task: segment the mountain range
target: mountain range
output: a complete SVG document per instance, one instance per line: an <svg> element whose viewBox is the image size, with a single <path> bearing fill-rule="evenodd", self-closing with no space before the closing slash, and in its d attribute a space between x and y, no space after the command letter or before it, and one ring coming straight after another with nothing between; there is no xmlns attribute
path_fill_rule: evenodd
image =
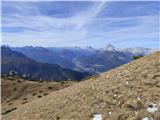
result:
<svg viewBox="0 0 160 120"><path fill-rule="evenodd" d="M109 70L129 62L133 60L133 56L140 55L145 55L149 53L154 50L147 48L143 48L139 47L135 48L127 48L121 49L123 48L117 48L110 44L108 44L105 48L97 49L90 47L90 46L85 48L75 47L45 47L47 48L41 47L34 47L30 46L20 47L9 47L13 50L21 53L37 61L46 63L55 64L56 64L64 68L66 68L74 70L81 72L87 72L91 74L95 74Z"/></svg>
<svg viewBox="0 0 160 120"><path fill-rule="evenodd" d="M50 80L54 81L71 80L78 80L78 81L89 75L88 73L83 73L68 69L60 67L60 66L56 64L52 64L46 63L38 62L26 56L21 53L14 51L7 47L3 46L1 48L1 74L3 75L10 74L11 70L13 73L13 71L21 75L30 77L30 78L38 80Z"/></svg>

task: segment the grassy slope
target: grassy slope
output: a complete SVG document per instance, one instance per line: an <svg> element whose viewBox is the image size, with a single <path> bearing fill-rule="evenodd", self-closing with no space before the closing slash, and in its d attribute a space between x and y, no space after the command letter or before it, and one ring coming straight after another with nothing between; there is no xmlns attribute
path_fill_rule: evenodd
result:
<svg viewBox="0 0 160 120"><path fill-rule="evenodd" d="M11 77L4 77L1 79L2 91L1 97L2 107L2 114L5 114L7 110L8 111L14 108L17 108L22 105L32 101L32 100L46 96L50 94L50 92L51 92L68 87L69 86L74 83L70 81L69 81L61 83L51 82L43 81L45 82L31 81L25 80L19 77L15 76L13 78L13 76Z"/></svg>
<svg viewBox="0 0 160 120"><path fill-rule="evenodd" d="M59 120L57 119L64 120L91 120L93 113L99 113L103 115L104 120L142 120L142 118L148 116L152 116L156 120L160 120L160 52L155 54L141 58L123 66L101 74L97 76L73 85L73 86L63 89L59 91L53 92L49 95L25 104L21 106L17 109L4 116L2 116L3 120ZM159 110L154 113L147 112L147 108L151 102L157 104Z"/></svg>

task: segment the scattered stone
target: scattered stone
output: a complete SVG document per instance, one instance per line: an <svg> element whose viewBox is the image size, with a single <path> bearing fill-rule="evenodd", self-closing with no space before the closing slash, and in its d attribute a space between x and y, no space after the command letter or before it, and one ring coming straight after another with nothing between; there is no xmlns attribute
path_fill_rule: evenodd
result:
<svg viewBox="0 0 160 120"><path fill-rule="evenodd" d="M151 103L150 103L147 109L148 112L153 113L157 111L158 109L157 104Z"/></svg>
<svg viewBox="0 0 160 120"><path fill-rule="evenodd" d="M141 100L140 97L138 97L136 98L140 101Z"/></svg>
<svg viewBox="0 0 160 120"><path fill-rule="evenodd" d="M93 114L93 119L91 120L103 120L102 117L102 115L98 113L94 113L96 114Z"/></svg>
<svg viewBox="0 0 160 120"><path fill-rule="evenodd" d="M143 118L141 119L143 120L155 120L151 117L145 117Z"/></svg>
<svg viewBox="0 0 160 120"><path fill-rule="evenodd" d="M67 103L68 101L69 100L64 100L64 103Z"/></svg>
<svg viewBox="0 0 160 120"><path fill-rule="evenodd" d="M122 103L119 101L118 104L119 105Z"/></svg>
<svg viewBox="0 0 160 120"><path fill-rule="evenodd" d="M137 117L138 113L138 112L136 111L134 112Z"/></svg>
<svg viewBox="0 0 160 120"><path fill-rule="evenodd" d="M127 86L128 82L128 81L126 81L125 83Z"/></svg>
<svg viewBox="0 0 160 120"><path fill-rule="evenodd" d="M118 94L114 94L114 97L118 96L116 95Z"/></svg>
<svg viewBox="0 0 160 120"><path fill-rule="evenodd" d="M109 117L112 113L110 110L108 113Z"/></svg>

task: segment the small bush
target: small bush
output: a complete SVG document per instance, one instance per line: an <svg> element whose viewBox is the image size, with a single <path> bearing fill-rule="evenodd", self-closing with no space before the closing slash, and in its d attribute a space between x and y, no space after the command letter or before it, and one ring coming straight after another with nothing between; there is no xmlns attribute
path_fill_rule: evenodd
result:
<svg viewBox="0 0 160 120"><path fill-rule="evenodd" d="M47 93L42 94L45 96L49 94Z"/></svg>
<svg viewBox="0 0 160 120"><path fill-rule="evenodd" d="M65 82L63 81L60 82L61 84L65 84Z"/></svg>
<svg viewBox="0 0 160 120"><path fill-rule="evenodd" d="M160 75L155 75L154 74L153 79L158 78L160 78Z"/></svg>
<svg viewBox="0 0 160 120"><path fill-rule="evenodd" d="M57 115L56 120L60 120L60 117L58 116Z"/></svg>
<svg viewBox="0 0 160 120"><path fill-rule="evenodd" d="M21 83L23 82L19 80L17 82Z"/></svg>
<svg viewBox="0 0 160 120"><path fill-rule="evenodd" d="M17 107L13 108L4 112L5 113L1 113L4 115L9 113L12 112L12 111L18 109L16 108Z"/></svg>
<svg viewBox="0 0 160 120"><path fill-rule="evenodd" d="M39 95L38 94L38 98L41 98L43 96Z"/></svg>
<svg viewBox="0 0 160 120"><path fill-rule="evenodd" d="M42 80L38 80L38 82L43 83L41 82L45 82Z"/></svg>
<svg viewBox="0 0 160 120"><path fill-rule="evenodd" d="M14 97L13 100L17 100L17 97Z"/></svg>
<svg viewBox="0 0 160 120"><path fill-rule="evenodd" d="M48 89L53 89L53 87L48 87Z"/></svg>
<svg viewBox="0 0 160 120"><path fill-rule="evenodd" d="M11 100L6 100L6 103L9 103L10 101Z"/></svg>
<svg viewBox="0 0 160 120"><path fill-rule="evenodd" d="M37 93L32 93L32 96L35 96L36 94Z"/></svg>
<svg viewBox="0 0 160 120"><path fill-rule="evenodd" d="M8 105L12 105L12 103L8 103Z"/></svg>
<svg viewBox="0 0 160 120"><path fill-rule="evenodd" d="M135 60L140 58L144 56L142 55L136 55L138 56L133 56L134 61Z"/></svg>
<svg viewBox="0 0 160 120"><path fill-rule="evenodd" d="M14 88L13 91L17 91L17 88Z"/></svg>
<svg viewBox="0 0 160 120"><path fill-rule="evenodd" d="M39 93L42 93L44 91L39 91Z"/></svg>
<svg viewBox="0 0 160 120"><path fill-rule="evenodd" d="M23 102L21 103L24 104L25 104L29 101L25 101Z"/></svg>
<svg viewBox="0 0 160 120"><path fill-rule="evenodd" d="M23 98L22 100L29 100L27 98Z"/></svg>

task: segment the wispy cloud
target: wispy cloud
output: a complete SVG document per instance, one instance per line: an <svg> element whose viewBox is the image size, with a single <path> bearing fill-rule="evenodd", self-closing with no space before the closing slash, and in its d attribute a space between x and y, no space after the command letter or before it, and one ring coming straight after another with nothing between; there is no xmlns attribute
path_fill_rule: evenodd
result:
<svg viewBox="0 0 160 120"><path fill-rule="evenodd" d="M96 16L104 9L105 6L106 8L106 2L103 2L103 1L99 3L96 3L92 6L90 7L86 10L79 12L78 14L71 18L71 22L74 23L75 23L76 27L79 29L83 27L87 24L91 23Z"/></svg>
<svg viewBox="0 0 160 120"><path fill-rule="evenodd" d="M158 41L158 34L159 30L158 28L159 22L158 20L159 14L152 14L152 12L145 14L144 13L138 14L138 9L144 10L150 9L155 6L144 5L136 10L136 3L127 3L130 4L135 4L135 8L124 8L129 10L136 13L132 16L123 12L119 18L118 12L119 14L123 8L120 7L117 12L117 16L115 16L115 11L114 5L117 5L115 1L113 5L112 2L100 1L102 2L67 2L67 6L62 2L49 2L45 6L43 2L2 2L2 39L4 44L19 46L28 45L51 46L63 46L67 45L74 46L80 45L82 46L86 45L101 46L110 42L119 44L117 41L125 41L127 45L127 40L129 41L140 40L144 41L145 39L149 41ZM102 41L105 44L101 44Z"/></svg>
<svg viewBox="0 0 160 120"><path fill-rule="evenodd" d="M17 13L9 14L8 16L4 16L4 17L2 20L4 21L2 25L5 27L23 27L32 28L40 27L41 30L42 29L48 27L60 28L64 28L68 27L80 29L90 22L92 22L92 20L104 7L106 3L104 2L97 2L88 7L87 9L79 11L76 11L76 13L74 16L67 18L59 18L51 16L47 16L42 14L40 14L40 12L36 6L32 4L28 4L31 6L26 6L26 5L25 1L24 3L16 4L13 5L14 9L17 10ZM47 27L46 25L47 23Z"/></svg>

